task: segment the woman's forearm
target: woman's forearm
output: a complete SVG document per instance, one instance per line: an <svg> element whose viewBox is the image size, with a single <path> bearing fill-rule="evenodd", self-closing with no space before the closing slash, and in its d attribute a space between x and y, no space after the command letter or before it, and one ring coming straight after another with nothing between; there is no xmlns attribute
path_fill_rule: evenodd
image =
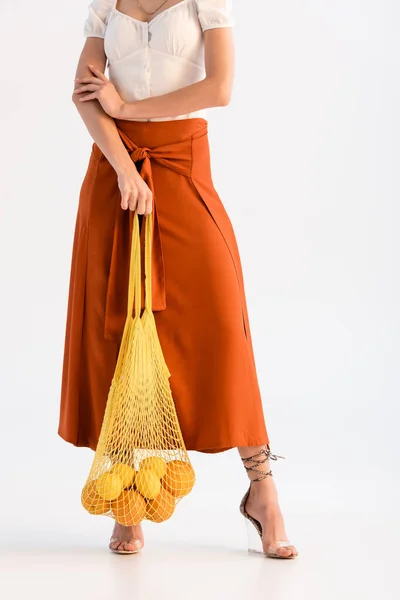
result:
<svg viewBox="0 0 400 600"><path fill-rule="evenodd" d="M124 103L121 108L121 114L118 116L122 119L146 119L162 117L173 117L189 113L208 108L227 105L230 100L230 85L225 85L218 79L206 78L201 81L163 95L151 97L130 103Z"/></svg>
<svg viewBox="0 0 400 600"><path fill-rule="evenodd" d="M73 93L72 98L75 105L90 134L93 139L118 174L126 171L135 167L120 137L113 118L106 113L99 102L79 102L78 97ZM105 64L105 59L103 47L103 40L98 38L88 38L79 60L75 78L87 77L91 73L87 65L94 64L100 70L104 72Z"/></svg>
<svg viewBox="0 0 400 600"><path fill-rule="evenodd" d="M91 136L116 172L120 173L132 167L133 163L118 133L114 120L106 114L98 102L84 103L78 103L74 98L74 102Z"/></svg>

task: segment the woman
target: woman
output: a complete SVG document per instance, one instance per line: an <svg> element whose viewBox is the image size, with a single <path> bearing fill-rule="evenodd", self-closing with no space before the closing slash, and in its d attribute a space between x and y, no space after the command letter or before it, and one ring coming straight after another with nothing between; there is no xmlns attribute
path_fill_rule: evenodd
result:
<svg viewBox="0 0 400 600"><path fill-rule="evenodd" d="M212 453L237 447L250 479L250 486L239 508L259 538L260 547L268 557L293 558L298 552L287 540L269 462L277 456L271 455L255 367L239 254L232 226L211 180L205 109L229 104L233 79L233 52L231 0L92 0L84 29L86 40L77 69L73 100L94 142L86 176L82 184L73 249L63 373L59 435L76 446L96 447L125 320L131 219L133 212L153 216L153 309L164 356L172 375L170 381L186 449ZM142 526L124 527L116 523L109 547L113 552L136 553L144 546ZM109 79L103 74L108 63Z"/></svg>

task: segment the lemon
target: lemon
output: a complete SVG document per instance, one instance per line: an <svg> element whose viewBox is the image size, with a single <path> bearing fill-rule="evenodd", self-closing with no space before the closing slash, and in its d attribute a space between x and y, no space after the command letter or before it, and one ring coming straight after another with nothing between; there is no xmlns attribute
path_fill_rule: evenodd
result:
<svg viewBox="0 0 400 600"><path fill-rule="evenodd" d="M159 478L161 478L165 475L167 467L166 462L162 458L158 457L148 457L143 460L140 465L140 469L152 469L156 473Z"/></svg>
<svg viewBox="0 0 400 600"><path fill-rule="evenodd" d="M132 486L135 478L136 472L132 467L126 464L122 463L117 463L111 468L110 473L115 473L121 478L124 489Z"/></svg>
<svg viewBox="0 0 400 600"><path fill-rule="evenodd" d="M140 469L136 476L135 481L136 488L139 492L143 496L148 499L153 499L159 494L161 486L160 479L155 471L148 468L143 468L145 469Z"/></svg>
<svg viewBox="0 0 400 600"><path fill-rule="evenodd" d="M121 493L124 487L123 482L120 476L116 473L104 472L98 479L96 485L96 490L99 495L104 499L110 501L116 499Z"/></svg>

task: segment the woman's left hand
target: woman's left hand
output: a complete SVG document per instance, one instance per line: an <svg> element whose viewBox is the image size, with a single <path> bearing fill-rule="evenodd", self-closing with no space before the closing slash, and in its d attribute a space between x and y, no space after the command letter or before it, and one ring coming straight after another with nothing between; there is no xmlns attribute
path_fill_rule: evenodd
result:
<svg viewBox="0 0 400 600"><path fill-rule="evenodd" d="M86 92L86 95L81 97L79 101L84 102L97 99L106 113L113 118L119 118L122 112L122 109L125 103L120 96L114 86L102 72L91 65L87 65L95 76L89 77L77 78L75 81L81 86L73 91L76 94L81 94Z"/></svg>

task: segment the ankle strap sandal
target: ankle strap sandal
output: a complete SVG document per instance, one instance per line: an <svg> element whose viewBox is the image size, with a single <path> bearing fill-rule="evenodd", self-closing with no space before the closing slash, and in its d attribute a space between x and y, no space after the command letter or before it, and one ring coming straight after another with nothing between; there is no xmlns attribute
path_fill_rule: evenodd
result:
<svg viewBox="0 0 400 600"><path fill-rule="evenodd" d="M265 448L258 453L252 456L243 458L241 459L247 472L252 472L260 474L260 477L252 479L251 478L251 482L255 482L260 481L264 479L268 476L272 476L272 470L266 472L256 468L270 459L272 460L276 460L280 458L284 459L285 457L273 454L271 452L269 448ZM249 465L244 464L249 461L252 463ZM258 461L256 457L264 457L258 459Z"/></svg>
<svg viewBox="0 0 400 600"><path fill-rule="evenodd" d="M264 471L258 468L269 459L274 460L280 458L284 459L285 457L277 455L271 453L270 449L267 447L253 456L242 458L242 461L247 472L255 473L260 476L250 480L250 485L240 504L240 513L244 516L247 527L248 539L248 548L249 552L263 552L267 557L274 558L295 558L297 552L292 544L288 541L276 541L270 544L266 551L262 550L263 532L261 523L247 512L246 505L250 492L252 484L263 480L267 477L272 475L272 470ZM289 555L283 555L279 553L279 548L287 548L292 553Z"/></svg>

